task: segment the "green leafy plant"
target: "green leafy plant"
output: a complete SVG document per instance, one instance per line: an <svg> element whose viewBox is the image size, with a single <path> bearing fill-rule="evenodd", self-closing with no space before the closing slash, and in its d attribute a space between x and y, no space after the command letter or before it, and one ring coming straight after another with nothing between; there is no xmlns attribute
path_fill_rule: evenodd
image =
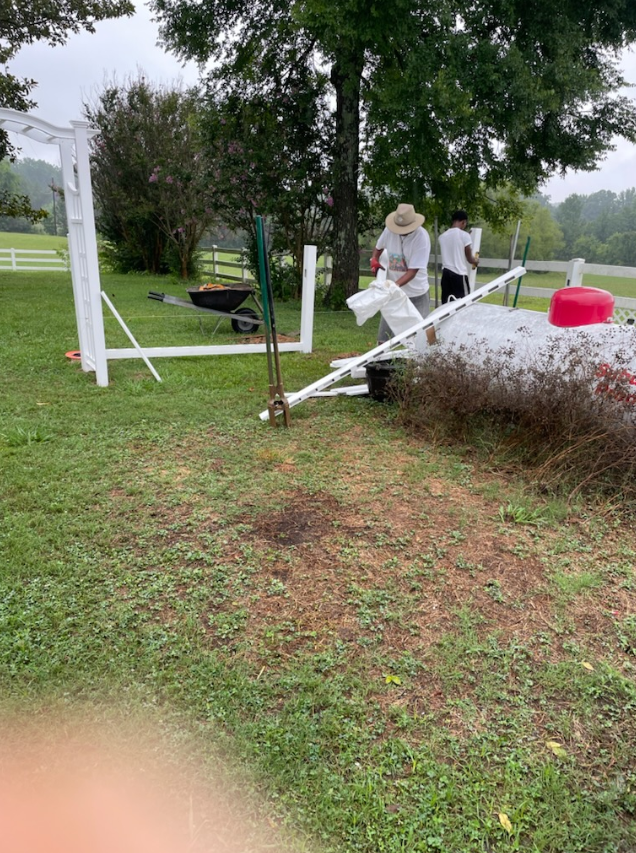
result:
<svg viewBox="0 0 636 853"><path fill-rule="evenodd" d="M50 441L53 437L51 433L38 426L29 428L17 426L16 427L0 434L0 436L8 447L19 447L32 445Z"/></svg>

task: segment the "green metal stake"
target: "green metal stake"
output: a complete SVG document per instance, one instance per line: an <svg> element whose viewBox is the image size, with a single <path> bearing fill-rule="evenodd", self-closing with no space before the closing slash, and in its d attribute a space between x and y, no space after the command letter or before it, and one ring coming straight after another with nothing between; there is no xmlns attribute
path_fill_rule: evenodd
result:
<svg viewBox="0 0 636 853"><path fill-rule="evenodd" d="M289 405L284 390L278 350L277 334L274 317L273 297L268 260L265 247L264 230L262 216L256 216L256 229L259 271L259 276L265 323L265 332L269 382L269 390L268 409L270 425L277 426L276 415L277 411L282 411L285 427L290 425ZM276 374L274 377L274 367Z"/></svg>
<svg viewBox="0 0 636 853"><path fill-rule="evenodd" d="M276 418L274 406L275 392L275 384L272 357L271 345L269 305L269 297L266 279L264 253L265 255L262 216L256 216L256 230L260 288L265 322L264 327L265 331L266 349L268 370L269 388L268 408L270 425L276 426Z"/></svg>
<svg viewBox="0 0 636 853"><path fill-rule="evenodd" d="M531 240L531 236L528 236L526 244L522 261L522 266L526 267L525 266ZM518 280L515 295L513 302L513 308L516 307L521 283L523 276L520 276Z"/></svg>

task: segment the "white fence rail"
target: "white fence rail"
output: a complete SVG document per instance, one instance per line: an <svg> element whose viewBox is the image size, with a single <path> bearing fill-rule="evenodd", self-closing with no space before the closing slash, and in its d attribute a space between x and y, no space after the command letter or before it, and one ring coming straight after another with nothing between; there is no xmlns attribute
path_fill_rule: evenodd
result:
<svg viewBox="0 0 636 853"><path fill-rule="evenodd" d="M237 282L253 284L257 283L247 265L247 248L224 248L214 245L207 247L201 248L202 257L201 264L201 273L219 281ZM326 254L319 259L315 274L326 284L330 282L332 259L330 255ZM361 269L360 274L371 275L371 270L365 271ZM228 267L233 272L225 272ZM285 257L283 254L276 257Z"/></svg>
<svg viewBox="0 0 636 853"><path fill-rule="evenodd" d="M243 248L223 248L213 245L200 249L203 256L201 264L201 272L217 280L222 279L229 282L256 283L247 266L247 250ZM237 270L239 273L221 271L221 266L225 269Z"/></svg>
<svg viewBox="0 0 636 853"><path fill-rule="evenodd" d="M552 261L554 262L530 261L526 262L525 266L528 271L553 272L560 272L564 274L563 286L584 284L584 275L596 275L620 278L634 278L634 289L636 295L636 267L615 266L587 263L581 258L565 262ZM632 325L636 323L636 298L615 296L614 322L625 323ZM518 292L522 296L550 299L556 289L521 285ZM480 268L493 269L507 268L509 262L497 259L480 258Z"/></svg>
<svg viewBox="0 0 636 853"><path fill-rule="evenodd" d="M587 263L583 261L582 266L584 274L636 279L636 267L615 266ZM571 267L572 261L526 261L525 268L529 271L552 272L560 272L567 274ZM497 259L480 258L480 267L492 269L507 269L510 261Z"/></svg>
<svg viewBox="0 0 636 853"><path fill-rule="evenodd" d="M69 271L69 262L54 250L36 250L30 249L26 250L10 248L11 249L0 249L0 271Z"/></svg>

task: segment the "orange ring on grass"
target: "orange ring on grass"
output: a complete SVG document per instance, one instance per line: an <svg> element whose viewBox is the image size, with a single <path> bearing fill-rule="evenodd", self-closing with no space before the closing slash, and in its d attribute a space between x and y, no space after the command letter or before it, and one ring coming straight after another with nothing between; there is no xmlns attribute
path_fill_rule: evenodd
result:
<svg viewBox="0 0 636 853"><path fill-rule="evenodd" d="M81 352L77 350L74 350L70 351L65 354L68 359L73 360L81 360Z"/></svg>

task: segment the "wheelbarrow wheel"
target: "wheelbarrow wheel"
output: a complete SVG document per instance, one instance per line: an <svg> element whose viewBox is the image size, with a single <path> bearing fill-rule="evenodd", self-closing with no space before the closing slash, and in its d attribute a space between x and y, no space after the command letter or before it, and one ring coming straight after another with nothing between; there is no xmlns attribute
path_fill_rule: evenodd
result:
<svg viewBox="0 0 636 853"><path fill-rule="evenodd" d="M235 318L231 322L232 327L235 332L246 334L258 330L260 323L258 322L254 322L249 318L259 319L258 315L253 309L247 308L241 308L233 312ZM241 315L240 317L236 315Z"/></svg>

